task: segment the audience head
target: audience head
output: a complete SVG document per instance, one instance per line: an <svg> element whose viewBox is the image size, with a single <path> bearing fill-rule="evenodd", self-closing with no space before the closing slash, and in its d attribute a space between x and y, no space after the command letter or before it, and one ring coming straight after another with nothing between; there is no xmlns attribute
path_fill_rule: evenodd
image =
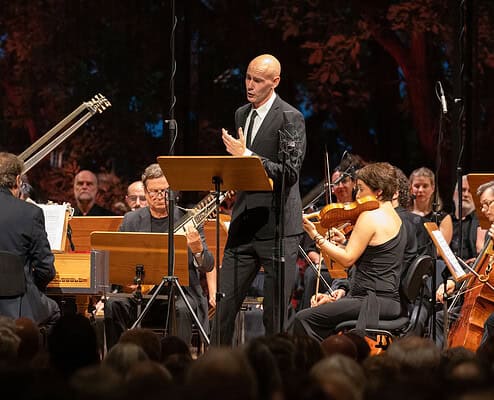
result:
<svg viewBox="0 0 494 400"><path fill-rule="evenodd" d="M310 376L333 398L353 400L357 400L362 399L363 394L366 383L366 379L362 368L357 362L342 354L336 354L319 361L310 371Z"/></svg>
<svg viewBox="0 0 494 400"><path fill-rule="evenodd" d="M74 196L78 207L81 211L86 212L90 210L95 203L98 190L98 180L96 175L92 172L88 170L82 170L74 177Z"/></svg>
<svg viewBox="0 0 494 400"><path fill-rule="evenodd" d="M48 350L52 366L66 377L70 376L76 371L81 368L99 363L100 357L95 331L89 320L80 314L68 314L61 317L56 323L48 337Z"/></svg>
<svg viewBox="0 0 494 400"><path fill-rule="evenodd" d="M190 390L189 394L191 399L211 400L233 398L237 400L253 400L257 398L257 384L253 370L240 352L225 348L213 348L204 354L191 365L187 373L186 380L187 386Z"/></svg>
<svg viewBox="0 0 494 400"><path fill-rule="evenodd" d="M386 355L396 361L400 368L401 373L407 375L418 375L428 378L433 377L438 368L440 360L440 351L432 340L416 336L409 336L392 342L387 351Z"/></svg>
<svg viewBox="0 0 494 400"><path fill-rule="evenodd" d="M162 365L154 361L148 360L140 361L131 366L126 376L126 382L128 398L157 399L167 394L166 398L170 398L170 393L166 393L171 389L172 383L172 376L168 370Z"/></svg>
<svg viewBox="0 0 494 400"><path fill-rule="evenodd" d="M150 329L142 328L134 328L136 329L131 329L124 332L119 339L119 343L132 343L137 345L142 348L149 358L150 360L157 361L161 361L161 342L159 336L154 332Z"/></svg>
<svg viewBox="0 0 494 400"><path fill-rule="evenodd" d="M127 204L131 211L133 211L138 208L145 207L147 206L147 202L145 194L144 185L141 181L135 181L128 186L127 190L127 194L125 198Z"/></svg>
<svg viewBox="0 0 494 400"><path fill-rule="evenodd" d="M161 360L165 361L168 357L176 354L180 354L192 359L189 347L185 341L177 336L170 335L162 338L161 341Z"/></svg>
<svg viewBox="0 0 494 400"><path fill-rule="evenodd" d="M122 343L120 342L113 346L106 355L103 361L103 364L111 368L122 376L125 377L130 368L139 361L149 360L149 358L143 349L139 345L132 343Z"/></svg>
<svg viewBox="0 0 494 400"><path fill-rule="evenodd" d="M16 155L9 153L4 152L0 152L0 187L9 189L13 193L15 197L19 197L21 184L21 176L24 169L24 164Z"/></svg>
<svg viewBox="0 0 494 400"><path fill-rule="evenodd" d="M33 359L40 349L40 334L38 326L31 319L23 317L16 320L15 322L16 328L15 332L21 340L19 347L18 352L19 359L27 361Z"/></svg>
<svg viewBox="0 0 494 400"><path fill-rule="evenodd" d="M69 384L74 393L75 400L119 400L126 397L126 390L122 376L112 369L103 365L99 365L82 368L75 372L70 379Z"/></svg>
<svg viewBox="0 0 494 400"><path fill-rule="evenodd" d="M351 339L344 335L331 335L325 339L321 342L321 346L326 357L328 357L336 354L340 354L348 357L353 360L357 360L358 353L357 348L355 344Z"/></svg>

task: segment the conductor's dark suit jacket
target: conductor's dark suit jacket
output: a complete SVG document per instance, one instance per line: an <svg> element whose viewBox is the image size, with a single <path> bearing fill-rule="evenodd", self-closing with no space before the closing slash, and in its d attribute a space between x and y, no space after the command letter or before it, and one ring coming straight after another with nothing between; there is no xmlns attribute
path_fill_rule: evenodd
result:
<svg viewBox="0 0 494 400"><path fill-rule="evenodd" d="M23 262L26 282L26 294L22 297L21 316L30 318L39 324L43 323L53 318L53 314L58 314L59 310L55 303L43 293L47 285L55 276L54 257L51 251L46 232L43 211L37 206L14 197L8 188L0 188L0 250L9 252L20 256ZM0 314L17 318L19 314L19 304L17 299L0 299Z"/></svg>
<svg viewBox="0 0 494 400"><path fill-rule="evenodd" d="M302 207L299 189L299 176L306 149L306 138L304 118L300 112L277 96L259 128L249 149L261 158L264 167L268 175L274 182L274 192L238 192L232 214L232 221L230 226L227 247L232 247L249 242L253 239L274 239L277 219L280 214L277 204L280 198L283 166L283 155L281 147L285 141L287 145L286 157L284 219L284 236L297 235L303 233L302 222ZM251 103L238 108L235 114L236 131L240 126L245 130L246 120L252 107ZM288 138L280 132L288 131Z"/></svg>
<svg viewBox="0 0 494 400"><path fill-rule="evenodd" d="M196 268L191 250L188 248L189 270L189 286L183 288L185 293L193 297L198 305L197 315L203 327L208 327L208 309L207 300L203 293L199 277L199 270L202 272L208 272L212 270L214 266L214 257L208 249L202 228L197 229L201 236L203 247L203 261L200 269ZM126 214L119 229L122 232L152 232L151 223L151 215L149 207L143 207L135 210ZM174 221L179 221L181 214L177 209L174 215Z"/></svg>

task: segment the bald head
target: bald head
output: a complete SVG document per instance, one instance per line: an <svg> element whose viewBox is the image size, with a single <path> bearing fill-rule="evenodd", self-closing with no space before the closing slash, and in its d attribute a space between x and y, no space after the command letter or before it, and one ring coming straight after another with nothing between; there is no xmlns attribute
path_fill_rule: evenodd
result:
<svg viewBox="0 0 494 400"><path fill-rule="evenodd" d="M280 62L273 56L268 54L264 54L254 58L250 63L248 67L266 75L271 78L280 77L281 71L281 67Z"/></svg>
<svg viewBox="0 0 494 400"><path fill-rule="evenodd" d="M147 206L147 203L145 195L144 184L140 181L135 181L128 186L126 200L127 204L132 211L138 208Z"/></svg>
<svg viewBox="0 0 494 400"><path fill-rule="evenodd" d="M274 56L267 54L266 54L255 57L248 65L245 81L247 93L247 100L253 104L254 108L258 108L268 101L280 81L281 66L278 60Z"/></svg>

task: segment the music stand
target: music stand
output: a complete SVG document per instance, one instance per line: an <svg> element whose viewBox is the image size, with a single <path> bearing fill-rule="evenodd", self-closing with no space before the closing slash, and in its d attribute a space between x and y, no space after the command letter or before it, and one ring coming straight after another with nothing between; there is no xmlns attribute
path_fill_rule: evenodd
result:
<svg viewBox="0 0 494 400"><path fill-rule="evenodd" d="M178 282L179 278L187 287L189 283L188 264L188 249L185 234L178 233L174 235L175 249L175 272L173 276L169 276L165 267L168 255L168 249L162 245L167 242L168 234L160 233L126 232L101 232L97 231L91 233L91 248L94 250L109 251L109 282L125 287L134 281L138 267L143 266L143 270L138 283L137 297L138 305L142 299L140 288L141 283L148 282L153 285L162 280L141 313L138 306L137 318L131 328L138 327L164 285L168 282L176 286L183 300L193 317L203 338L207 341L207 336L202 326Z"/></svg>
<svg viewBox="0 0 494 400"><path fill-rule="evenodd" d="M220 344L220 328L219 323L221 312L221 300L224 294L219 292L220 288L219 250L220 237L219 197L222 190L262 191L273 191L272 181L268 177L259 157L253 156L160 156L157 160L166 177L171 189L178 191L214 191L216 196L216 250L215 261L217 289L216 298L216 314L215 323L217 344Z"/></svg>

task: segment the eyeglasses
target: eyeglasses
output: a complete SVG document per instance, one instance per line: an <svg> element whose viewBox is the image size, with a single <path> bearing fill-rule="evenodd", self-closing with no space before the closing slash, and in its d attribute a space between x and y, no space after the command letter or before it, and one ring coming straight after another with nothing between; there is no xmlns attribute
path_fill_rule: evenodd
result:
<svg viewBox="0 0 494 400"><path fill-rule="evenodd" d="M140 202L144 202L146 201L146 197L143 195L128 195L126 196L129 201L136 202L138 199Z"/></svg>
<svg viewBox="0 0 494 400"><path fill-rule="evenodd" d="M486 201L482 203L481 204L481 211L483 211L483 212L488 210L490 206L494 201L494 199L492 199L487 201Z"/></svg>
<svg viewBox="0 0 494 400"><path fill-rule="evenodd" d="M154 190L147 190L149 194L152 198L155 198L161 195L162 196L165 198L168 198L168 189L161 189L157 190L153 189Z"/></svg>

